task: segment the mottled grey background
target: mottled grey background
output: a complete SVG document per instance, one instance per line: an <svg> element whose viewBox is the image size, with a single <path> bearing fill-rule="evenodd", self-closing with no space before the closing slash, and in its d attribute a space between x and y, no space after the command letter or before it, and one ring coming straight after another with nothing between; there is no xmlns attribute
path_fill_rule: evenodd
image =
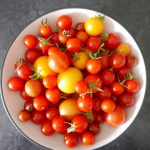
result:
<svg viewBox="0 0 150 150"><path fill-rule="evenodd" d="M78 7L83 8L87 8L95 10L103 13L113 18L122 24L133 36L136 40L141 49L141 51L144 57L147 69L147 77L150 76L150 17L150 0L0 0L0 63L2 68L2 63L7 50L16 37L28 23L36 19L40 16L48 12L59 9L64 8ZM121 136L111 143L100 149L103 150L149 150L150 148L150 94L149 90L147 90L143 105L138 115L132 124L125 133L124 132ZM9 120L0 100L0 150L45 150L33 144L22 136ZM147 89L150 89L150 81L147 79Z"/></svg>

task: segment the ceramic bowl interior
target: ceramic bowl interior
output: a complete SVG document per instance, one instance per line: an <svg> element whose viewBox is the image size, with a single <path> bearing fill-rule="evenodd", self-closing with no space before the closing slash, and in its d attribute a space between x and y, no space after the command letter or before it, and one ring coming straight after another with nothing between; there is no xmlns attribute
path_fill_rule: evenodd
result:
<svg viewBox="0 0 150 150"><path fill-rule="evenodd" d="M65 9L52 12L45 15L34 21L25 28L18 36L11 46L6 56L3 66L1 79L2 83L1 87L2 93L3 103L7 113L11 120L14 124L21 132L24 136L33 142L42 146L53 149L58 150L64 150L68 149L63 143L63 136L56 134L52 135L54 136L47 137L43 135L40 130L40 126L34 125L32 122L22 123L18 120L18 113L23 107L24 99L23 101L18 92L10 92L7 86L8 79L14 74L14 64L18 57L23 57L26 48L23 43L23 39L25 35L30 34L39 35L39 26L41 22L42 18L47 18L49 22L55 31L56 27L56 19L61 15L65 14L70 15L73 19L73 25L79 22L84 22L87 18L92 17L99 13L95 11L84 9L72 9ZM132 49L132 53L138 58L138 66L134 67L134 71L136 76L140 82L140 91L135 95L136 99L135 105L127 110L127 118L126 122L117 128L110 127L110 126L105 124L105 123L101 125L101 132L96 138L95 144L89 147L86 147L80 144L73 150L86 150L95 149L103 146L109 143L115 139L123 133L129 126L133 121L137 115L141 107L144 97L146 85L146 75L145 66L142 55L138 46L135 41L125 28L117 22L106 15L104 21L105 32L117 32L121 37L122 42L128 43Z"/></svg>

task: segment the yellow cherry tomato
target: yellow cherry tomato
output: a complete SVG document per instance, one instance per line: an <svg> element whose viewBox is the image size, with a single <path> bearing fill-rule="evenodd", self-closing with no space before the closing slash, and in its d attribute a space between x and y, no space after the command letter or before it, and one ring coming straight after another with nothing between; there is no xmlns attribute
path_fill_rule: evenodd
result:
<svg viewBox="0 0 150 150"><path fill-rule="evenodd" d="M65 93L74 93L75 91L75 84L79 81L83 79L83 77L82 73L79 69L72 67L69 68L65 71L59 74L57 78L57 85L60 90Z"/></svg>
<svg viewBox="0 0 150 150"><path fill-rule="evenodd" d="M89 58L88 55L84 52L77 52L79 53L75 53L73 57L73 63L74 67L75 67L81 70L86 68L87 60L88 62Z"/></svg>
<svg viewBox="0 0 150 150"><path fill-rule="evenodd" d="M76 99L70 98L68 99L67 99L62 102L61 103L59 106L59 111L60 115L67 119L68 120L72 120L73 117L81 113L80 112L80 111L77 105L77 103Z"/></svg>
<svg viewBox="0 0 150 150"><path fill-rule="evenodd" d="M53 75L57 74L55 73L49 68L48 63L48 56L42 56L38 58L34 63L33 67L36 72L39 72L40 76L40 78L41 78L45 77L49 75Z"/></svg>
<svg viewBox="0 0 150 150"><path fill-rule="evenodd" d="M116 49L116 51L125 55L126 56L128 56L131 50L128 44L124 43L121 43L121 45L120 43Z"/></svg>
<svg viewBox="0 0 150 150"><path fill-rule="evenodd" d="M104 26L102 20L99 20L101 19L94 17L92 17L86 20L84 25L85 27L86 32L90 35L92 36L96 36L100 35L103 31Z"/></svg>

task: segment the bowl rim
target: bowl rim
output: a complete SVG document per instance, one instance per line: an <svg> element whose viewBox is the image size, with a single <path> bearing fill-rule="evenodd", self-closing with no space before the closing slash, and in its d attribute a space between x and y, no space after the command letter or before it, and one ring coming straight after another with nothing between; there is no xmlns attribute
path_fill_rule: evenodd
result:
<svg viewBox="0 0 150 150"><path fill-rule="evenodd" d="M134 121L135 120L137 116L140 111L141 107L142 107L145 96L147 84L147 76L146 67L143 55L140 49L139 45L138 45L136 40L126 28L115 19L112 18L107 15L96 10L86 8L73 7L69 8L63 8L59 9L57 8L53 10L49 11L48 11L45 13L40 15L36 18L28 23L22 27L21 31L16 35L13 41L9 46L6 51L5 55L3 59L1 70L1 77L0 82L1 82L0 86L1 96L2 103L4 107L6 113L9 119L18 131L27 139L34 144L42 148L44 148L48 150L51 150L51 148L49 148L36 142L23 132L15 122L10 114L6 104L5 101L5 99L3 93L2 77L3 75L4 65L9 51L11 47L16 41L17 37L21 34L24 29L29 26L35 21L43 16L47 15L51 13L54 13L58 11L63 11L67 10L67 11L71 10L91 11L92 11L103 14L105 16L106 16L116 22L126 30L133 39L135 42L139 50L139 52L142 57L144 65L145 75L145 84L143 96L141 106L140 105L139 109L132 120L123 132L116 137L112 139L107 143L97 148L101 148L106 146L107 145L111 143L118 138L125 132Z"/></svg>

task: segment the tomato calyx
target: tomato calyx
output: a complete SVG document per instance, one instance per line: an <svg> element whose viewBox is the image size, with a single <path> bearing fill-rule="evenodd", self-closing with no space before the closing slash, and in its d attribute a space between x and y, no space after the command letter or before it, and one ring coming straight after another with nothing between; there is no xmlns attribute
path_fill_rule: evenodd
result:
<svg viewBox="0 0 150 150"><path fill-rule="evenodd" d="M86 117L89 121L90 123L93 122L94 118L93 116L92 109L91 111L84 113L86 112L81 112L81 115L82 113L85 117L86 115Z"/></svg>
<svg viewBox="0 0 150 150"><path fill-rule="evenodd" d="M100 38L101 42L105 42L108 38L108 34L104 32L102 33Z"/></svg>
<svg viewBox="0 0 150 150"><path fill-rule="evenodd" d="M26 62L23 58L19 58L17 62L16 61L15 66L16 70L14 71L17 71L22 65L26 63Z"/></svg>
<svg viewBox="0 0 150 150"><path fill-rule="evenodd" d="M97 14L94 16L98 19L102 21L103 19L104 21L105 16L100 14Z"/></svg>
<svg viewBox="0 0 150 150"><path fill-rule="evenodd" d="M102 43L97 51L98 52L91 52L89 53L90 57L90 58L95 59L100 59L101 58L100 55L101 50L106 50L102 47L104 47L104 43Z"/></svg>
<svg viewBox="0 0 150 150"><path fill-rule="evenodd" d="M128 88L125 84L126 81L128 80L132 80L133 78L133 74L129 73L128 73L122 81L118 78L120 77L117 77L120 84L126 88Z"/></svg>
<svg viewBox="0 0 150 150"><path fill-rule="evenodd" d="M63 35L67 37L71 37L71 34L70 36L69 30L63 30Z"/></svg>
<svg viewBox="0 0 150 150"><path fill-rule="evenodd" d="M48 25L47 22L47 18L43 18L41 22L42 25Z"/></svg>
<svg viewBox="0 0 150 150"><path fill-rule="evenodd" d="M29 78L34 80L38 80L40 77L40 73L42 70L38 71L34 71L33 76L32 74Z"/></svg>
<svg viewBox="0 0 150 150"><path fill-rule="evenodd" d="M64 122L69 125L71 126L67 129L67 133L75 132L76 126L76 125L69 122Z"/></svg>
<svg viewBox="0 0 150 150"><path fill-rule="evenodd" d="M57 46L55 42L55 44L50 44L49 42L50 38L54 35L52 35L46 39L44 38L38 37L38 40L42 43L45 48L46 45L53 46Z"/></svg>

